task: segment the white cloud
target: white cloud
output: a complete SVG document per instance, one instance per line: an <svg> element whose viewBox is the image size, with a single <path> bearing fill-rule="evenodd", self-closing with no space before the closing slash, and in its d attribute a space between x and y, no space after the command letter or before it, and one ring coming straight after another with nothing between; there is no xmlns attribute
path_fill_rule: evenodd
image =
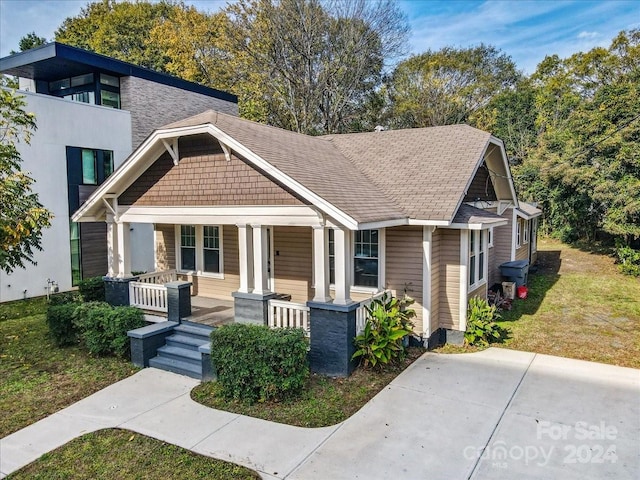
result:
<svg viewBox="0 0 640 480"><path fill-rule="evenodd" d="M593 39L597 38L601 36L598 32L593 32L581 31L577 36L578 39Z"/></svg>

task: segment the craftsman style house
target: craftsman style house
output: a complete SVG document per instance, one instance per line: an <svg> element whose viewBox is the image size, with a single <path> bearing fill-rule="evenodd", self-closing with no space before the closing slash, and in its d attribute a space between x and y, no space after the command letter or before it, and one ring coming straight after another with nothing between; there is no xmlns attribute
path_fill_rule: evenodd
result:
<svg viewBox="0 0 640 480"><path fill-rule="evenodd" d="M176 278L192 282L192 295L235 301L235 320L266 322L274 296L287 300L292 309L311 310L311 330L313 338L314 310L326 312L349 312L384 290L412 296L416 301L415 335L426 343L447 334L455 337L465 330L468 298L486 295L489 286L502 280L498 266L506 261L520 259L535 261L538 208L518 202L502 142L488 133L464 125L313 137L266 126L212 110L155 130L73 216L76 222L107 222L109 276L125 280L131 277L130 223L153 224L155 271L175 271Z"/></svg>

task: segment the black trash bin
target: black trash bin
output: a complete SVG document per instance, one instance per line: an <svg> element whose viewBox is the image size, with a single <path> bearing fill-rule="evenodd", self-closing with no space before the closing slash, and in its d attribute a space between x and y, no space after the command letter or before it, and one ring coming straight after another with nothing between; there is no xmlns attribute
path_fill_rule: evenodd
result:
<svg viewBox="0 0 640 480"><path fill-rule="evenodd" d="M515 261L512 261L501 264L499 268L503 277L505 277L508 281L515 282L517 287L518 286L526 285L527 283L529 264L528 260L519 260Z"/></svg>

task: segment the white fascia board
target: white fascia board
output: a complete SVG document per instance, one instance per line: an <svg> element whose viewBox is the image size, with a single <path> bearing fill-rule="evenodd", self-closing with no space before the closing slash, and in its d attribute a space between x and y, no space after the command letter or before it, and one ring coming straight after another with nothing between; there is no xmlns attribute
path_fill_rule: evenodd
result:
<svg viewBox="0 0 640 480"><path fill-rule="evenodd" d="M240 154L258 168L303 197L328 215L331 216L348 228L354 230L358 228L358 222L353 218L304 186L269 163L214 125L208 124L206 127L211 135L224 143L234 151Z"/></svg>
<svg viewBox="0 0 640 480"><path fill-rule="evenodd" d="M356 230L365 230L380 229L398 226L404 226L409 224L407 218L400 218L402 219L382 220L384 221L371 222L359 223Z"/></svg>
<svg viewBox="0 0 640 480"><path fill-rule="evenodd" d="M526 220L530 220L541 216L543 212L537 213L539 214L530 215L516 207L515 211L517 216L518 216Z"/></svg>
<svg viewBox="0 0 640 480"><path fill-rule="evenodd" d="M201 224L216 224L225 225L254 224L280 226L321 226L321 220L312 208L305 206L252 206L208 207L135 207L119 206L119 218L123 221L133 223Z"/></svg>
<svg viewBox="0 0 640 480"><path fill-rule="evenodd" d="M408 219L408 225L427 226L441 227L445 227L451 225L451 222L446 220L426 220L412 219Z"/></svg>
<svg viewBox="0 0 640 480"><path fill-rule="evenodd" d="M453 223L448 226L442 228L447 228L465 230L481 230L486 229L492 227L498 227L503 226L508 224L508 220L504 219L505 220L498 220L494 222L470 223Z"/></svg>
<svg viewBox="0 0 640 480"><path fill-rule="evenodd" d="M504 143L498 138L492 135L490 138L490 142L499 147L507 176L509 181L509 185L511 192L513 201L516 206L518 205L518 201L513 180L510 169L508 159L504 145Z"/></svg>

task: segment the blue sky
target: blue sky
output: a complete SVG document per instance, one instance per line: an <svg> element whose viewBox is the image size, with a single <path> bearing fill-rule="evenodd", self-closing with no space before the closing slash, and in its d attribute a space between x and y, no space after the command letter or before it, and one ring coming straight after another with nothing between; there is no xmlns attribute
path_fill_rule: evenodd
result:
<svg viewBox="0 0 640 480"><path fill-rule="evenodd" d="M569 1L525 0L501 0L479 1L457 0L444 1L428 0L405 0L400 3L409 20L412 30L409 45L411 53L419 53L429 49L436 50L446 45L465 47L482 43L494 45L513 58L520 69L530 74L546 55L555 53L563 57L598 46L608 46L612 38L621 30L640 28L640 0ZM76 15L88 1L84 0L0 0L0 56L7 56L10 50L17 49L19 38L32 31L51 40L55 31L65 18ZM194 4L199 10L216 11L226 4L226 0L185 0L185 4Z"/></svg>

